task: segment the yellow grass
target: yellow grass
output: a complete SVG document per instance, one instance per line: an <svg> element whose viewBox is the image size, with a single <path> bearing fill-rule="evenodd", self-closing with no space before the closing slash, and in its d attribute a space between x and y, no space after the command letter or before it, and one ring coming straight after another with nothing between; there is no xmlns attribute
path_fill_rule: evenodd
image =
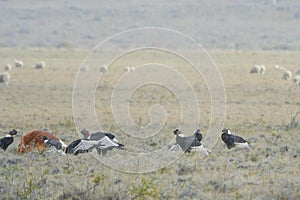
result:
<svg viewBox="0 0 300 200"><path fill-rule="evenodd" d="M135 90L128 88L124 94L132 92L128 102L130 114L133 121L140 129L126 130L119 123L114 115L119 113L117 108L114 114L111 107L111 98L117 84L125 74L124 67L129 66L138 66L148 63L160 63L168 66L186 78L194 91L198 102L196 106L200 111L199 126L203 131L204 138L211 119L211 105L209 92L204 80L191 65L181 58L167 52L159 51L155 52L147 51L129 53L115 60L96 86L85 85L89 88L95 87L95 111L101 130L114 132L121 143L127 148L123 151L114 150L109 152L107 158L92 154L60 156L54 153L39 154L35 152L21 156L16 151L19 140L18 136L8 150L0 154L1 163L0 182L1 198L38 199L44 198L113 199L157 199L269 199L298 199L300 190L299 167L299 142L300 119L299 108L300 86L296 87L292 81L280 80L282 72L274 69L275 64L285 67L293 72L300 67L300 52L278 51L228 51L210 50L210 55L217 65L223 80L226 93L226 115L224 126L239 134L250 142L253 150L227 150L219 137L210 155L204 158L197 154L183 155L179 151L173 154L163 153L174 140L173 129L181 125L181 111L180 103L189 104L189 100L183 102L178 96L188 94L186 88L178 84L175 79L170 86L178 88L181 93L177 94L165 87L155 84L145 85ZM73 119L72 100L73 87L77 73L82 77L83 85L88 83L89 73L97 73L104 60L111 52L99 52L84 64L90 65L91 72L79 72L79 67L89 52L85 50L31 49L4 49L0 50L0 64L4 67L8 63L13 64L14 58L24 61L24 68L13 68L9 73L11 77L8 86L0 85L0 107L1 115L0 128L2 132L15 128L22 134L34 129L46 128L63 139L67 143L79 138ZM150 132L143 132L143 128L152 122L149 112L154 104L163 105L166 116L162 127L153 126ZM264 64L267 69L265 75L249 74L250 68L255 64ZM94 127L93 120L89 120L90 112L77 118L76 122L87 127ZM195 128L192 114L185 129L185 135L190 135ZM41 61L46 61L46 69L34 69L35 64ZM148 160L157 160L150 166L143 166ZM142 71L140 75L146 79L148 74ZM139 163L135 159L135 153L141 157ZM188 52L192 56L197 56L196 52ZM148 171L154 171L150 173L132 173ZM89 91L80 91L83 96ZM110 156L119 159L111 161ZM152 116L160 116L154 112Z"/></svg>

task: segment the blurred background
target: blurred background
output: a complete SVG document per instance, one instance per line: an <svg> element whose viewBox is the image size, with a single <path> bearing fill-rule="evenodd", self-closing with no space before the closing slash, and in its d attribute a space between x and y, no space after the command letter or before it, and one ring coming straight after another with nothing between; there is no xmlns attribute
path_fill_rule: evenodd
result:
<svg viewBox="0 0 300 200"><path fill-rule="evenodd" d="M212 49L283 50L300 50L300 1L296 0L237 0L223 1L215 0L181 1L177 0L155 1L147 1L131 0L127 1L69 0L58 1L50 0L29 0L25 1L15 0L0 0L1 13L0 22L0 47L43 47L66 48L91 48L112 35L129 29L154 26L174 29L184 33L201 43L205 48Z"/></svg>

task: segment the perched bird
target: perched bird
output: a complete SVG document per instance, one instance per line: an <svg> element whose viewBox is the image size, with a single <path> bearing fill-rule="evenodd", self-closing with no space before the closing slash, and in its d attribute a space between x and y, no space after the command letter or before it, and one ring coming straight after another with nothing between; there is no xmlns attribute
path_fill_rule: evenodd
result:
<svg viewBox="0 0 300 200"><path fill-rule="evenodd" d="M202 135L200 129L198 129L194 132L194 136L197 142L198 140L200 142L202 139Z"/></svg>
<svg viewBox="0 0 300 200"><path fill-rule="evenodd" d="M80 131L82 132L81 133L84 137L84 139L98 140L104 137L105 136L109 137L111 140L115 140L116 142L115 136L111 133L102 132L90 133L88 130L84 129Z"/></svg>
<svg viewBox="0 0 300 200"><path fill-rule="evenodd" d="M7 135L0 139L0 148L4 150L5 152L6 150L10 144L12 144L14 140L14 136L17 135L17 131L14 129L7 134Z"/></svg>
<svg viewBox="0 0 300 200"><path fill-rule="evenodd" d="M201 142L202 138L202 135L199 129L196 130L192 136L184 136L179 129L175 129L173 132L176 136L176 143L168 150L172 151L178 148L178 146L185 152L191 153L190 152L193 150L203 151L207 154L211 152L203 146Z"/></svg>
<svg viewBox="0 0 300 200"><path fill-rule="evenodd" d="M124 146L124 145L119 143L118 141L112 133L101 132L91 133L88 130L84 129L81 132L81 133L84 137L84 139L92 140L96 140L96 141L100 140L105 137L108 137L113 143L118 144L118 146L114 145L109 145L106 147L100 146L95 148L97 149L98 154L102 155L106 155L106 154L108 150L112 150L114 148L123 148Z"/></svg>
<svg viewBox="0 0 300 200"><path fill-rule="evenodd" d="M45 135L43 138L44 142L46 145L47 146L54 147L58 150L61 150L63 147L62 143L59 141L52 139L48 139Z"/></svg>
<svg viewBox="0 0 300 200"><path fill-rule="evenodd" d="M55 139L50 139L45 136L44 135L42 140L44 141L45 147L49 147L51 148L50 152L52 150L60 154L61 155L65 155L65 150L67 146L68 145L66 145L61 141L53 140Z"/></svg>
<svg viewBox="0 0 300 200"><path fill-rule="evenodd" d="M70 154L78 155L80 153L86 153L92 151L92 149L96 148L103 149L111 148L112 147L123 148L124 145L117 143L116 143L106 136L98 140L82 139L78 139L72 142L65 148L64 148L60 142L61 141L57 141L44 137L44 141L46 145L53 147L54 147L58 150L62 149L65 153Z"/></svg>
<svg viewBox="0 0 300 200"><path fill-rule="evenodd" d="M237 148L246 148L250 149L248 142L246 140L239 136L233 135L230 130L226 129L224 129L223 128L221 137L223 141L226 145L228 149L230 149L234 147Z"/></svg>

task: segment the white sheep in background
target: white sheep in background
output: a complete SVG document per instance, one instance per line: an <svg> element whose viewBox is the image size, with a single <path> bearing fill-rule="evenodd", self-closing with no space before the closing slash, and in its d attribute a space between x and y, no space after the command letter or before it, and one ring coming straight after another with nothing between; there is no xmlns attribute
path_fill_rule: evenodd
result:
<svg viewBox="0 0 300 200"><path fill-rule="evenodd" d="M260 74L264 74L266 70L266 67L263 65L261 65L260 68Z"/></svg>
<svg viewBox="0 0 300 200"><path fill-rule="evenodd" d="M46 65L44 61L42 61L40 62L35 65L35 69L42 69L46 67Z"/></svg>
<svg viewBox="0 0 300 200"><path fill-rule="evenodd" d="M263 65L255 65L251 68L250 73L264 74L266 70L266 67Z"/></svg>
<svg viewBox="0 0 300 200"><path fill-rule="evenodd" d="M296 70L295 75L300 75L300 68Z"/></svg>
<svg viewBox="0 0 300 200"><path fill-rule="evenodd" d="M125 69L126 72L133 72L135 69L135 67L127 66Z"/></svg>
<svg viewBox="0 0 300 200"><path fill-rule="evenodd" d="M259 65L255 65L251 68L250 73L260 73L260 66Z"/></svg>
<svg viewBox="0 0 300 200"><path fill-rule="evenodd" d="M0 76L0 83L8 84L10 77L11 76L7 73L1 73Z"/></svg>
<svg viewBox="0 0 300 200"><path fill-rule="evenodd" d="M108 70L108 66L105 64L103 64L100 68L100 72L107 72Z"/></svg>
<svg viewBox="0 0 300 200"><path fill-rule="evenodd" d="M294 80L293 80L296 85L300 85L300 75L298 75L294 77Z"/></svg>
<svg viewBox="0 0 300 200"><path fill-rule="evenodd" d="M83 72L89 71L90 69L88 65L84 65L86 66L81 66L80 71Z"/></svg>
<svg viewBox="0 0 300 200"><path fill-rule="evenodd" d="M6 71L10 71L11 69L11 65L10 64L6 64L4 67L5 72Z"/></svg>
<svg viewBox="0 0 300 200"><path fill-rule="evenodd" d="M15 66L16 67L23 67L23 65L24 65L22 61L18 60L14 60Z"/></svg>
<svg viewBox="0 0 300 200"><path fill-rule="evenodd" d="M286 80L291 80L292 76L292 73L290 71L286 70L287 71L284 71L282 76L281 79Z"/></svg>
<svg viewBox="0 0 300 200"><path fill-rule="evenodd" d="M278 65L276 65L274 66L275 70L279 70L286 71L287 69Z"/></svg>
<svg viewBox="0 0 300 200"><path fill-rule="evenodd" d="M274 68L276 70L286 71L287 69L284 67L278 66L280 65L275 65Z"/></svg>

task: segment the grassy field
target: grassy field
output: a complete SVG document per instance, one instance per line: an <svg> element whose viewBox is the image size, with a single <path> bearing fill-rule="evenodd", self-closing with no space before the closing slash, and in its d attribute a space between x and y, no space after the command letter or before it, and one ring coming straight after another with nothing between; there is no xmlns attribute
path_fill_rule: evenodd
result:
<svg viewBox="0 0 300 200"><path fill-rule="evenodd" d="M281 80L282 71L273 69L276 64L295 72L300 66L300 52L278 51L209 51L219 70L223 80L226 93L226 115L224 126L239 134L250 142L253 150L227 150L220 138L211 150L211 154L205 157L194 154L184 155L180 152L166 152L168 146L174 142L173 129L177 127L185 127L184 131L186 135L192 134L192 130L196 129L193 115L188 116L186 124L182 125L182 104L189 105L190 101L184 98L188 90L177 79L170 84L173 90L154 83L133 89L124 87L125 94L131 95L128 101L130 117L137 126L125 131L126 119L116 120L119 109L112 110L113 92L126 73L124 69L127 65L136 66L151 62L166 64L188 80L198 102L196 108L200 110L201 116L197 122L203 131L204 138L210 125L211 113L210 93L204 80L188 63L177 57L164 52L134 52L116 60L97 83L95 93L95 106L86 108L88 112L77 118L74 124L72 104L72 93L77 74L82 78L81 84L88 87L89 75L97 73L102 63L102 57L106 57L110 52L99 52L99 56L88 61L90 71L80 72L79 67L89 52L85 50L33 49L17 49L1 48L0 53L0 63L3 67L7 63L13 64L14 58L24 61L24 68L13 68L8 73L12 76L8 85L0 85L0 109L1 113L0 128L1 134L15 127L21 135L33 129L47 129L68 143L78 138L78 128L87 127L94 132L98 130L88 111L94 109L101 130L114 132L121 143L125 144L125 151L114 150L109 152L107 158L93 153L89 154L61 156L54 152L41 153L37 152L20 155L16 152L20 136L15 137L15 141L6 152L1 153L0 187L1 199L221 199L300 199L300 151L299 147L300 113L300 89L290 81ZM159 112L148 113L152 106L158 104L164 107L165 118L161 121L151 117L161 117ZM250 68L255 64L264 64L267 69L265 74L249 74ZM40 61L46 61L46 69L34 69L35 64ZM147 72L137 70L130 74L141 73L142 78L147 79ZM79 91L79 98L83 98L88 94L89 90ZM116 99L117 106L123 106L123 99ZM81 104L78 109L84 109L86 104ZM134 159L135 155L140 159L139 163ZM193 52L189 52L193 56L199 56ZM147 129L148 124L153 124Z"/></svg>

